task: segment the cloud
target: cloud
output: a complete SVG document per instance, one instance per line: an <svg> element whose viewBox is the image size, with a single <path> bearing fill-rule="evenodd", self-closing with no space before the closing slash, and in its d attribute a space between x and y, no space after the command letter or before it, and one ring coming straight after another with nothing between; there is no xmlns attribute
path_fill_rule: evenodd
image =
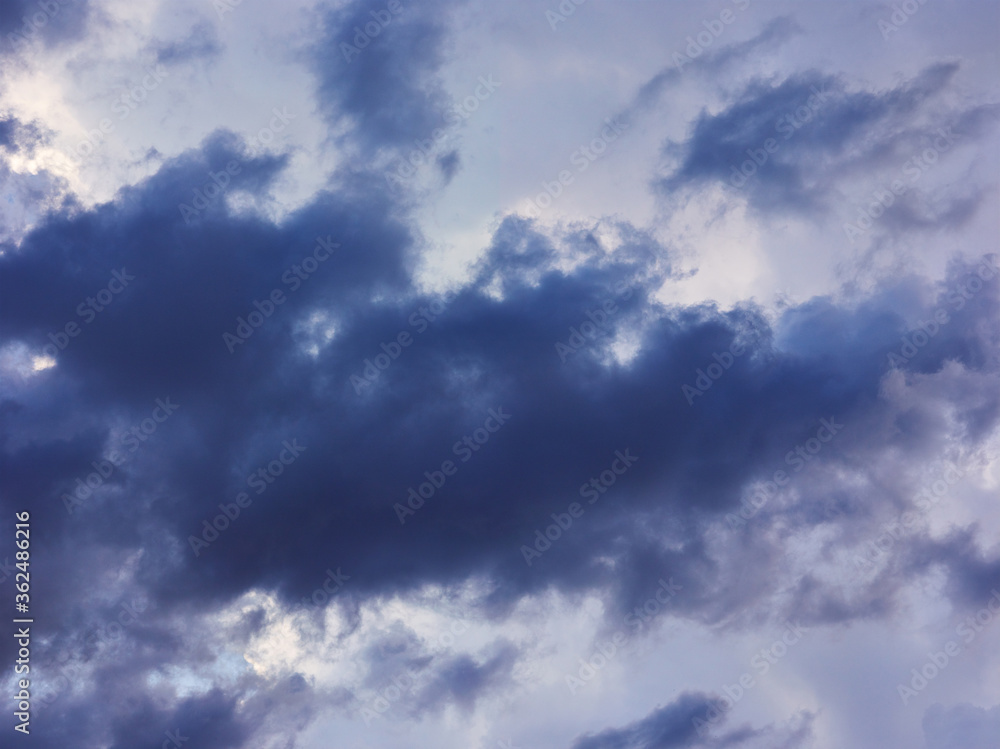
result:
<svg viewBox="0 0 1000 749"><path fill-rule="evenodd" d="M0 119L0 194L4 198L0 203L0 241L17 242L30 225L34 224L47 209L56 205L65 192L67 186L65 181L44 168L26 169L22 166L12 167L12 156L34 158L38 149L49 144L51 133L35 121L26 123L11 114Z"/></svg>
<svg viewBox="0 0 1000 749"><path fill-rule="evenodd" d="M73 516L54 521L59 533L117 548L148 547L141 576L168 608L193 600L224 600L257 585L273 586L297 601L321 551L333 542L355 571L359 595L399 591L431 581L447 585L481 574L499 582L485 600L498 612L553 583L570 592L606 588L641 593L669 570L693 593L677 606L688 615L722 620L768 591L772 552L758 548L759 583L731 588L699 529L738 508L748 486L789 465L785 454L813 435L824 417L852 424L853 435L831 444L805 471L818 472L898 449L919 455L938 424L915 419L878 395L889 370L887 356L907 329L891 286L853 305L822 298L788 310L774 328L749 304L724 312L709 305L666 308L650 300L670 254L639 232L622 226L623 248L611 254L586 234L547 236L523 218L503 221L471 285L452 295L439 316L419 313L433 301L411 289L407 270L415 240L396 208L364 178L349 177L279 224L229 212L221 199L188 225L176 206L233 158L245 165L228 190L261 194L284 164L278 157L245 158L229 136L218 135L107 205L52 217L3 258L2 338L42 349L70 321L82 331L57 354L58 364L11 401L10 431L32 422L24 437L8 442L5 461L30 470L4 472L5 489L20 495L19 481L54 508L119 440L120 431L148 416L156 398L171 397L181 410ZM956 410L971 447L997 423L996 394L986 389L969 401L971 378L994 376L997 359L988 353L996 303L995 278L908 369L937 386L933 402ZM520 550L561 511L626 447L640 462L544 560L529 569ZM189 540L247 485L246 478L295 437L307 451L211 548L194 557ZM450 458L462 471L403 526L393 508ZM465 464L452 447L500 406L512 414L510 422ZM691 405L682 391L738 339L749 348ZM337 253L293 292L286 273L311 252L319 236L339 242ZM223 340L277 288L288 298L230 354ZM350 382L403 331L415 339L360 395ZM563 363L557 351L607 299L616 307L596 336ZM122 268L136 279L89 323L77 312ZM667 512L664 538L686 538L675 550L640 530ZM631 335L640 346L628 364L615 363L612 343ZM824 500L832 489L811 491L802 480L800 506ZM278 381L309 395L299 401L275 397ZM331 338L309 334L312 319L329 320ZM400 451L390 470L376 444ZM570 272L557 267L563 254L579 263ZM146 519L155 520L157 539L147 538ZM67 411L74 392L88 395Z"/></svg>
<svg viewBox="0 0 1000 749"><path fill-rule="evenodd" d="M17 122L16 118L8 117L0 121L0 145L7 149L14 144L14 135Z"/></svg>
<svg viewBox="0 0 1000 749"><path fill-rule="evenodd" d="M814 71L795 74L780 81L756 80L720 112L699 114L686 141L666 144L663 151L676 160L676 167L657 182L660 190L669 195L685 187L714 182L733 188L762 216L789 213L819 217L828 213L857 178L887 175L883 185L877 182L868 189L887 188L893 179L910 188L948 150L980 140L996 124L997 106L992 104L952 107L941 106L960 67L955 61L930 64L913 78L881 92L850 91L841 79ZM940 199L937 204L921 201L922 190L913 189L885 211L885 223L896 229L961 226L982 203L985 192L981 189ZM927 148L936 149L931 162L920 158Z"/></svg>
<svg viewBox="0 0 1000 749"><path fill-rule="evenodd" d="M987 709L967 703L947 708L939 704L932 705L924 712L923 725L927 749L950 749L954 747L963 747L963 749L988 749L995 744L996 738L1000 733L1000 705Z"/></svg>
<svg viewBox="0 0 1000 749"><path fill-rule="evenodd" d="M351 142L369 155L383 149L411 147L416 139L425 139L444 124L443 115L449 100L438 73L445 60L448 35L446 10L453 2L435 2L431 7L423 6L419 16L401 3L387 4L376 0L354 1L340 8L323 11L322 19L323 37L310 54L318 84L318 97L321 110L332 126L344 126Z"/></svg>
<svg viewBox="0 0 1000 749"><path fill-rule="evenodd" d="M480 698L509 684L511 669L516 658L516 650L507 644L480 663L468 655L459 655L449 659L438 668L434 679L421 690L414 708L415 716L422 716L426 713L453 704L471 712Z"/></svg>
<svg viewBox="0 0 1000 749"><path fill-rule="evenodd" d="M396 8L392 3L351 2L321 7L318 41L307 54L321 120L346 157L315 180L322 186L285 208L296 152L258 154L232 132L216 131L196 147L170 150L153 172L90 208L48 172L14 171L49 143L48 126L17 113L0 119L0 186L25 212L5 205L0 277L0 535L20 509L44 520L44 552L34 557L40 694L56 695L35 729L39 746L159 746L171 730L210 746L289 745L321 710L356 719L369 691L383 694L401 672L420 676L394 707L400 720L480 715L505 702L532 638L516 632L523 607L551 599L595 606L598 627L619 623L668 578L681 586L665 615L701 631L747 630L787 618L817 626L889 619L907 610L907 586L936 572L955 611L981 607L1000 570L986 527L958 517L939 533L925 517L858 573L854 563L950 461L978 469L989 462L1000 417L1000 292L995 255L952 259L938 279L905 269L864 289L843 286L773 311L748 298L732 305L670 302L690 248L657 217L643 225L614 214L545 225L514 213L499 213L464 280L439 297L417 283L413 271L440 240L423 222L438 208L386 189L382 166L445 123L456 4ZM996 123L996 105L962 94L958 62L935 62L881 90L799 64L747 79L746 67L802 32L794 21L778 17L755 36L653 75L625 111L634 115L654 107L686 74L739 75L737 92L693 119L687 137L663 146L669 163L655 184L664 205L720 184L761 219L795 216L821 226L856 187L877 187L950 129L957 150L979 148ZM716 697L684 691L667 705L565 743L574 749L807 746L815 729L810 713L782 725L727 725L703 737L693 727ZM963 230L983 212L989 187L974 178L953 187L943 178L897 198L878 226L891 233ZM924 724L930 746L985 729L995 712L961 706L928 710ZM152 46L161 62L204 61L230 52L201 24L184 39ZM427 643L428 614L474 622L479 630L458 648ZM302 611L293 607L341 565L351 579L328 604ZM470 161L446 148L436 163L445 185ZM55 18L40 33L48 46L83 31L59 30ZM749 158L757 165L741 187L730 180ZM135 600L146 608L127 624L119 617ZM970 479L960 490L978 499L984 488Z"/></svg>
<svg viewBox="0 0 1000 749"><path fill-rule="evenodd" d="M185 38L179 41L166 43L162 42L156 45L156 62L164 64L171 64L199 60L204 60L218 56L222 50L215 26L206 22L200 22L193 27Z"/></svg>
<svg viewBox="0 0 1000 749"><path fill-rule="evenodd" d="M20 152L33 153L37 146L47 144L50 138L50 134L36 122L24 123L14 116L8 115L0 120L0 147L11 154Z"/></svg>
<svg viewBox="0 0 1000 749"><path fill-rule="evenodd" d="M89 0L11 0L0 5L0 54L20 54L26 52L32 44L40 40L46 46L52 46L79 39L84 35L93 14L93 8Z"/></svg>
<svg viewBox="0 0 1000 749"><path fill-rule="evenodd" d="M703 726L715 700L708 695L686 692L669 704L653 711L648 716L622 728L611 729L583 737L573 743L572 749L683 749L696 747L746 749L767 747L789 749L810 746L812 716L808 714L801 715L787 727L776 728L772 726L762 729L738 728L717 737L709 737L703 727L700 733L697 726Z"/></svg>
<svg viewBox="0 0 1000 749"><path fill-rule="evenodd" d="M673 62L659 71L641 86L629 107L619 114L620 118L627 121L632 117L653 107L662 97L664 92L681 81L690 73L702 73L708 75L718 75L728 67L744 63L755 54L770 50L783 44L802 30L792 18L783 16L770 20L759 33L746 41L732 43L691 58L678 51Z"/></svg>
<svg viewBox="0 0 1000 749"><path fill-rule="evenodd" d="M456 150L452 150L447 153L437 157L436 162L444 178L446 184L452 180L460 168L461 164L460 153Z"/></svg>

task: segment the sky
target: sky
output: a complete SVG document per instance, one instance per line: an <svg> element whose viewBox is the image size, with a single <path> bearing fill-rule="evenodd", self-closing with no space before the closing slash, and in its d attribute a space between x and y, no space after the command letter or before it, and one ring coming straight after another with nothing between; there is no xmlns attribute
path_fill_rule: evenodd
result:
<svg viewBox="0 0 1000 749"><path fill-rule="evenodd" d="M3 631L4 744L87 749L423 749L996 749L1000 730L1000 140L1000 6L990 0L704 0L326 0L2 0L0 22L0 596L11 620Z"/></svg>

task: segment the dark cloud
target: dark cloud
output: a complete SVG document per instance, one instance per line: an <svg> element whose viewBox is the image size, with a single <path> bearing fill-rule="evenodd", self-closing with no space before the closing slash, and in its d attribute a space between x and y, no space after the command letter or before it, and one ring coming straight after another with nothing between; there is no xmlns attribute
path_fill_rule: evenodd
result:
<svg viewBox="0 0 1000 749"><path fill-rule="evenodd" d="M510 685L510 673L516 659L516 649L507 643L494 648L495 652L489 654L480 661L464 654L451 657L437 667L428 683L420 689L414 700L413 713L416 718L450 705L456 705L471 713L479 699Z"/></svg>
<svg viewBox="0 0 1000 749"><path fill-rule="evenodd" d="M228 645L244 645L274 622L264 604L253 602L221 632L209 632L211 618L250 591L270 592L287 608L313 593L331 566L350 571L349 587L334 599L351 633L361 629L363 603L435 588L444 599L472 580L479 582L468 616L499 620L527 596L555 590L570 597L601 594L609 621L618 622L669 576L682 586L669 615L722 627L793 617L808 624L893 616L900 589L938 564L948 571L947 595L960 607L982 607L1000 562L980 549L974 525L934 540L918 529L851 591L830 585L818 569L793 575L785 549L790 533L830 529L819 550L827 560L865 544L890 516L913 505L911 469L950 451L967 455L984 446L1000 420L1000 294L995 273L959 305L952 297L981 267L955 259L941 285L903 273L865 291L817 297L770 315L754 303L670 305L657 301L661 286L676 277L674 251L648 230L617 219L596 219L550 230L518 215L503 216L466 283L440 300L419 290L412 275L425 244L405 203L363 159L349 159L314 196L279 221L265 218L273 192L291 161L286 154L252 156L238 137L220 131L104 204L54 203L59 186L45 182L28 198L47 207L0 253L0 344L53 355L58 364L4 386L0 403L0 534L10 533L12 512L27 509L38 519L35 597L40 661L73 672L36 731L39 746L156 746L173 730L204 746L243 746L294 733L311 719L317 704L358 707L357 693L319 694L302 674L267 677L222 656ZM942 62L883 92L851 91L840 78L815 72L753 83L717 114L701 114L685 142L667 145L677 167L659 183L665 193L721 180L775 132L776 120L819 96L819 108L757 172L747 198L756 210L821 215L843 182L925 146L941 126L974 143L995 123L990 106L938 107L959 68ZM311 51L322 111L337 137L364 156L406 148L440 126L448 100L438 75L449 48L447 14L396 13L389 4L356 2L323 11L322 43ZM362 688L376 690L410 668L423 678L401 706L412 719L453 706L468 710L509 682L518 651L502 640L474 652L439 654L402 623L376 635L364 653ZM696 734L693 720L708 713L712 697L685 694L634 723L577 739L573 749L805 746L812 729L809 715L789 726ZM971 188L926 205L907 198L885 215L888 229L959 227L981 206L982 191ZM797 27L780 18L754 38L699 57L697 70L714 72L789 39ZM209 27L197 27L187 40L159 48L162 62L202 58L218 50ZM950 316L914 355L894 361L906 337L943 307ZM795 483L740 522L748 497L781 470ZM958 709L926 716L928 741L960 723L972 732L973 717ZM664 70L640 90L632 111L652 105L678 75ZM31 130L10 119L0 122L3 149L31 148ZM133 599L149 606L115 638L108 628ZM445 182L456 174L462 160L455 150L437 159ZM803 449L833 422L842 426L816 451ZM152 419L165 401L179 406L166 420ZM559 532L574 501L585 511ZM314 615L315 640L327 634Z"/></svg>
<svg viewBox="0 0 1000 749"><path fill-rule="evenodd" d="M694 745L698 738L695 720L705 720L713 702L708 696L686 692L668 705L656 710L646 717L624 728L612 729L576 740L572 749L667 749Z"/></svg>
<svg viewBox="0 0 1000 749"><path fill-rule="evenodd" d="M925 574L936 569L944 571L947 576L948 596L959 606L958 610L973 613L987 605L993 594L1000 586L1000 560L980 551L975 527L952 530L948 535L941 539L917 538L898 555L898 559L885 574L908 575Z"/></svg>
<svg viewBox="0 0 1000 749"><path fill-rule="evenodd" d="M929 202L917 180L952 149L981 140L995 124L999 110L995 105L941 106L960 68L956 62L931 64L913 78L881 92L850 91L841 79L813 71L792 76L780 81L752 81L737 99L717 114L702 113L693 124L686 142L665 144L664 151L677 166L657 184L667 195L687 186L710 182L722 183L746 197L750 205L763 214L788 212L822 215L843 198L843 190L853 178L878 178L862 195L866 201L874 189L887 189L894 179L909 189L885 211L884 225L895 230L955 227L964 224L981 204L986 194L981 186ZM927 159L921 157L928 149L936 151Z"/></svg>
<svg viewBox="0 0 1000 749"><path fill-rule="evenodd" d="M32 154L37 146L49 142L49 134L37 122L25 123L12 116L6 116L0 120L0 148L12 153L23 151Z"/></svg>
<svg viewBox="0 0 1000 749"><path fill-rule="evenodd" d="M403 590L431 579L449 584L480 573L503 581L490 598L501 607L554 582L571 590L614 585L642 594L668 569L690 577L691 608L712 594L721 617L733 601L714 595L719 573L700 540L700 524L738 506L743 486L788 466L785 453L813 435L825 417L851 424L855 433L831 444L812 466L856 465L859 451L919 450L936 424L905 419L877 397L888 356L906 330L891 289L853 306L821 298L787 311L780 322L781 342L753 306L664 308L647 296L665 270L639 264L639 258L665 258L665 251L637 231L617 253L595 252L583 235L571 235L569 250L586 259L572 271L557 270L555 260L567 250L520 218L503 222L474 282L451 297L439 315L417 312L434 302L413 292L407 279L414 238L392 205L364 179L352 175L280 224L229 214L220 198L188 225L176 207L241 153L219 135L106 206L50 219L2 259L1 336L41 348L71 320L82 329L7 413L5 460L20 467L2 473L9 496L35 496L51 510L119 439L115 433L150 416L158 398L170 397L181 409L71 517L56 512L52 531L114 547L146 547L140 578L157 589L168 607L189 599L222 600L256 584L277 588L296 600L315 586L307 582L332 543L356 575L356 591ZM995 329L996 279L907 369L933 373L948 359L973 372L996 372L990 337ZM520 550L561 511L627 447L640 460L547 556L528 567ZM291 438L307 449L213 545L194 557L187 539L247 487L246 477L276 456ZM958 386L939 395L970 425L969 440L982 439L997 421L995 392L971 402ZM461 470L402 526L393 508L450 458ZM231 354L223 338L277 287L288 299ZM270 158L244 159L229 191L264 192L283 162ZM492 407L511 413L510 421L464 464L452 445L482 425ZM282 276L312 252L318 237L330 237L341 247L293 292ZM123 268L136 279L88 324L75 310ZM691 405L683 390L738 340L749 348ZM404 330L414 341L359 394L352 382ZM607 300L614 306L599 334L562 359L558 351ZM627 365L608 360L618 335L637 336L641 349ZM675 552L638 532L657 516L665 534L689 539ZM331 341L309 326L334 328ZM618 559L613 575L598 559Z"/></svg>
<svg viewBox="0 0 1000 749"><path fill-rule="evenodd" d="M674 614L718 622L756 604L775 586L780 553L762 537L747 531L740 565L722 564L701 538L704 526L738 507L743 486L788 466L784 454L813 435L824 417L851 425L842 440L830 444L807 471L858 469L863 456L896 449L919 454L937 423L906 418L878 398L889 354L906 328L892 287L854 305L822 298L788 310L774 330L754 308L662 307L648 297L669 271L669 253L642 232L617 224L624 245L612 254L588 230L550 236L514 216L502 222L471 283L440 307L411 290L407 268L417 241L396 207L362 175L345 176L280 224L229 212L220 198L188 223L177 208L234 160L243 165L226 190L262 196L285 163L278 157L247 158L231 135L219 134L107 205L53 215L0 259L2 340L42 347L71 320L82 328L48 369L4 403L1 482L6 510L27 509L49 518L40 539L38 617L53 627L83 602L92 570L123 562L141 548L134 582L163 618L175 617L192 606L215 608L252 587L272 588L294 602L314 589L333 549L351 575L351 594L363 597L484 576L496 584L484 603L498 615L524 595L555 585L570 593L606 588L618 602L618 616L646 599L664 574L673 574L686 591L675 600ZM996 279L992 280L907 368L915 373L937 373L946 360L995 377ZM437 667L417 710L472 699L509 671L512 655L502 652L481 663L460 657ZM521 549L581 495L580 486L610 467L617 451L630 450L639 460L543 557L527 567ZM181 407L70 516L60 500L84 477L166 396ZM307 449L196 558L188 541L248 486L246 477L276 458L287 440L298 440ZM997 423L996 392L972 399L958 382L938 395L969 423L970 446ZM394 507L449 459L459 470L402 526ZM231 354L222 338L278 287L287 299ZM737 340L749 347L691 406L682 391ZM108 674L124 683L178 657L160 636L153 652L118 665ZM404 330L414 341L359 395L351 382ZM341 244L295 291L282 277L312 252L319 236ZM482 426L492 408L511 416L466 463L452 446ZM135 279L89 322L75 311L123 269ZM639 337L640 350L627 365L609 361L611 343L620 333ZM825 501L831 489L802 476L800 505ZM590 318L604 329L594 340L570 338ZM331 341L307 327L317 314L335 328ZM154 635L142 622L129 630L128 641ZM555 343L583 344L563 361ZM843 615L820 609L811 618L842 619ZM573 270L560 269L566 253L578 262Z"/></svg>
<svg viewBox="0 0 1000 749"><path fill-rule="evenodd" d="M357 0L339 8L326 10L322 16L322 38L310 54L318 82L320 109L333 126L346 126L351 142L362 148L363 154L371 154L382 149L412 148L416 140L428 138L434 130L445 125L444 114L449 100L438 74L446 57L448 45L447 13L442 12L455 3L450 0L438 0L421 8L421 13L417 14L400 2L388 3L377 0Z"/></svg>
<svg viewBox="0 0 1000 749"><path fill-rule="evenodd" d="M16 118L8 117L0 120L0 147L9 148L14 145L14 138L17 122Z"/></svg>
<svg viewBox="0 0 1000 749"><path fill-rule="evenodd" d="M721 749L725 747L735 749L798 749L810 746L812 733L812 715L802 715L789 726L758 729L743 727L726 732L707 723L718 700L707 695L685 692L669 704L655 710L645 717L627 726L585 736L574 742L571 749L693 749L700 747L707 749Z"/></svg>
<svg viewBox="0 0 1000 749"><path fill-rule="evenodd" d="M217 689L201 697L183 700L174 711L156 710L151 700L140 698L134 706L132 715L114 726L114 742L110 745L115 749L147 745L161 744L168 740L167 731L202 744L227 748L242 746L248 733L235 719L235 699L226 697Z"/></svg>
<svg viewBox="0 0 1000 749"><path fill-rule="evenodd" d="M446 184L450 182L458 171L461 165L461 159L458 150L453 150L441 155L436 160Z"/></svg>
<svg viewBox="0 0 1000 749"><path fill-rule="evenodd" d="M22 54L38 41L48 46L78 39L83 35L93 10L89 0L5 0L0 6L0 54Z"/></svg>
<svg viewBox="0 0 1000 749"><path fill-rule="evenodd" d="M165 617L195 606L218 606L254 586L276 590L293 602L313 591L334 547L357 596L409 591L428 582L450 585L480 575L496 582L484 603L498 615L523 596L556 585L568 593L607 589L620 615L646 599L665 573L685 586L673 604L675 615L717 622L754 609L778 585L781 553L763 532L778 517L764 511L721 561L703 540L704 526L739 508L744 487L789 466L785 454L814 435L824 418L850 425L798 478L799 510L827 503L837 484L815 478L864 469L870 457L892 449L922 456L938 423L912 417L878 398L889 356L908 326L896 300L911 295L891 286L855 304L821 298L788 310L773 329L753 307L662 307L648 297L669 271L669 253L640 231L616 225L624 245L612 254L588 230L550 236L514 216L502 223L472 282L439 308L410 288L407 270L416 240L396 207L363 175L346 176L280 224L229 212L220 198L187 224L177 207L234 160L243 165L227 190L262 195L285 162L276 157L247 158L232 137L219 134L104 206L52 216L1 259L0 337L41 348L71 320L82 326L51 368L5 402L1 480L5 501L50 516L43 539L49 551L39 563L39 618L55 624L79 601L92 565L120 564L141 547L135 582ZM996 376L997 291L994 278L906 369L915 375L944 377L944 362L956 362L966 373ZM181 406L71 517L61 501L121 440L121 431L143 422L165 396ZM527 567L522 551L560 513L627 448L639 460L543 557ZM246 477L276 458L286 440L298 440L307 449L196 558L188 541L248 486ZM936 395L965 424L970 447L996 424L997 393L985 389L974 399L961 377ZM459 660L444 669L434 706L460 682L484 687L509 664L503 659L488 667ZM460 468L403 526L393 508L447 460ZM231 354L222 338L278 287L287 299ZM691 406L681 389L741 340L748 348ZM122 269L136 278L88 324L75 310ZM356 392L351 382L404 330L414 339L373 383ZM482 426L491 409L503 409L511 418L465 463L453 445ZM281 278L313 251L319 236L341 244L295 291ZM810 619L841 620L845 615L824 603L802 608L817 593L803 586L789 608ZM611 342L624 333L639 338L640 350L626 365L609 360ZM604 326L594 340L570 338L590 318ZM335 329L331 340L308 327L318 314ZM582 344L562 361L556 343ZM567 252L578 263L573 270L560 269ZM956 266L952 285L969 272Z"/></svg>

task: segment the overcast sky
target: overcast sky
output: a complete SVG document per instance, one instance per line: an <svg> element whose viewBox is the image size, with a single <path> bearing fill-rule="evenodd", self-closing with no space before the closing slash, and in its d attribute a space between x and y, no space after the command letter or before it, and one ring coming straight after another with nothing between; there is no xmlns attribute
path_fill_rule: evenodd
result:
<svg viewBox="0 0 1000 749"><path fill-rule="evenodd" d="M288 0L3 0L0 20L0 590L15 610L15 513L30 513L30 736L8 739L51 748L546 749L996 749L1000 730L1000 221L998 206L1000 5L992 1L558 0ZM14 735L18 649L3 648L4 734Z"/></svg>

